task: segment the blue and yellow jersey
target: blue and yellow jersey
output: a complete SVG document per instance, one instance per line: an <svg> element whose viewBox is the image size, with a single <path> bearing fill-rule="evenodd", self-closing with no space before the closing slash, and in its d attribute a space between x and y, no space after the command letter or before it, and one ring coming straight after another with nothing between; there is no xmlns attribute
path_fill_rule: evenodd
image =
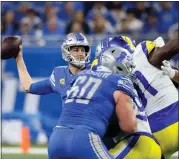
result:
<svg viewBox="0 0 179 159"><path fill-rule="evenodd" d="M167 159L174 152L178 151L178 134L175 132L178 132L178 106L176 106L178 103L178 93L170 78L166 75L159 69L150 64L148 60L148 56L155 47L155 43L146 41L139 44L136 48L133 56L133 60L136 67L133 71L133 74L136 78L134 82L135 87L146 111L151 130L153 134L158 141L162 150L162 152ZM165 136L173 136L170 138Z"/></svg>

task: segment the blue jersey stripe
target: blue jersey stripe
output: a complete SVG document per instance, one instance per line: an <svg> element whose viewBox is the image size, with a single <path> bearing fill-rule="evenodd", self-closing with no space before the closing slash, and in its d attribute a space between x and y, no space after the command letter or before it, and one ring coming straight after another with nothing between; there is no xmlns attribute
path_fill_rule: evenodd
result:
<svg viewBox="0 0 179 159"><path fill-rule="evenodd" d="M144 94L143 92L142 94L142 91L137 84L134 83L134 87L137 91L139 97L141 101L144 108L145 108L147 104L147 100Z"/></svg>
<svg viewBox="0 0 179 159"><path fill-rule="evenodd" d="M120 159L125 158L125 157L131 150L136 144L139 139L140 136L135 136L133 137L132 138L132 139L125 149L121 152L123 153L119 153L121 154L115 158L117 159Z"/></svg>
<svg viewBox="0 0 179 159"><path fill-rule="evenodd" d="M148 56L148 51L146 47L146 41L144 41L141 43L142 49L143 51L146 56L147 58Z"/></svg>
<svg viewBox="0 0 179 159"><path fill-rule="evenodd" d="M159 143L155 137L151 134L150 133L141 131L142 132L136 132L129 135L128 137L136 136L140 135L141 136L146 136L152 138L159 146Z"/></svg>
<svg viewBox="0 0 179 159"><path fill-rule="evenodd" d="M135 76L136 74L136 76L140 81L143 85L146 90L151 94L154 96L158 93L158 91L150 85L144 76L143 74L142 76L142 73L138 71L137 70L134 74Z"/></svg>
<svg viewBox="0 0 179 159"><path fill-rule="evenodd" d="M178 116L178 106L179 102L178 101L165 108L153 114L148 117L148 120L150 124L151 129L153 133L161 130L178 121L179 121Z"/></svg>
<svg viewBox="0 0 179 159"><path fill-rule="evenodd" d="M139 120L147 121L147 117L143 115L136 115L136 118L141 119Z"/></svg>

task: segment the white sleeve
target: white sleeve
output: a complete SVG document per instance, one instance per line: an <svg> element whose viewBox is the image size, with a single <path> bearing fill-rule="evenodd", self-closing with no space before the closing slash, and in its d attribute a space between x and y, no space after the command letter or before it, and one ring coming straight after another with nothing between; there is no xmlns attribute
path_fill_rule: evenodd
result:
<svg viewBox="0 0 179 159"><path fill-rule="evenodd" d="M49 78L50 83L52 84L53 88L56 86L55 81L54 70Z"/></svg>

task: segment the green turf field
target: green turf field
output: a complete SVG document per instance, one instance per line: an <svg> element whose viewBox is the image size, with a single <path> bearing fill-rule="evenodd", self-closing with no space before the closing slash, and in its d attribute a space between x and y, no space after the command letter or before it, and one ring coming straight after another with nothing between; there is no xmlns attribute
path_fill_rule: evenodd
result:
<svg viewBox="0 0 179 159"><path fill-rule="evenodd" d="M15 154L3 154L1 155L1 159L48 159L48 156L46 155L38 154L40 155L36 154L16 154L16 151L15 153L13 152ZM46 144L42 145L32 144L32 148L47 148L47 145ZM18 145L14 145L2 144L4 148L13 148L13 147L15 148L20 146ZM170 158L173 159L178 159L178 156L175 156L178 154L174 154L176 155ZM9 149L8 150L9 153Z"/></svg>
<svg viewBox="0 0 179 159"><path fill-rule="evenodd" d="M2 157L2 159L47 159L49 158L45 155L29 155L19 154L15 154L7 155L3 154ZM172 157L171 159L178 159L177 155L176 157Z"/></svg>
<svg viewBox="0 0 179 159"><path fill-rule="evenodd" d="M20 154L8 154L10 155L6 154L2 154L2 159L48 159L48 156L46 155L34 155L26 154L28 155Z"/></svg>
<svg viewBox="0 0 179 159"><path fill-rule="evenodd" d="M7 155L3 154L2 157L2 159L47 159L49 158L45 155L29 155L19 154L15 154ZM171 159L178 159L177 155L176 157L172 157Z"/></svg>

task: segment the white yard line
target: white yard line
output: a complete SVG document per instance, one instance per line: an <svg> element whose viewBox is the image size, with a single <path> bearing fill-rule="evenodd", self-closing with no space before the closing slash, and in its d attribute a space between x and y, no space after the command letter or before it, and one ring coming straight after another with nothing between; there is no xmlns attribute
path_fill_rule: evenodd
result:
<svg viewBox="0 0 179 159"><path fill-rule="evenodd" d="M179 151L177 152L176 153L171 156L173 157L178 157L179 155Z"/></svg>
<svg viewBox="0 0 179 159"><path fill-rule="evenodd" d="M2 154L22 154L23 152L21 148L19 147L2 147ZM30 148L28 155L29 154L36 154L43 155L47 155L47 148ZM177 157L178 156L178 152L177 152L171 157Z"/></svg>
<svg viewBox="0 0 179 159"><path fill-rule="evenodd" d="M21 148L19 147L2 147L2 154L22 154L23 152ZM47 148L30 148L29 151L28 155L29 154L42 154L47 155Z"/></svg>

